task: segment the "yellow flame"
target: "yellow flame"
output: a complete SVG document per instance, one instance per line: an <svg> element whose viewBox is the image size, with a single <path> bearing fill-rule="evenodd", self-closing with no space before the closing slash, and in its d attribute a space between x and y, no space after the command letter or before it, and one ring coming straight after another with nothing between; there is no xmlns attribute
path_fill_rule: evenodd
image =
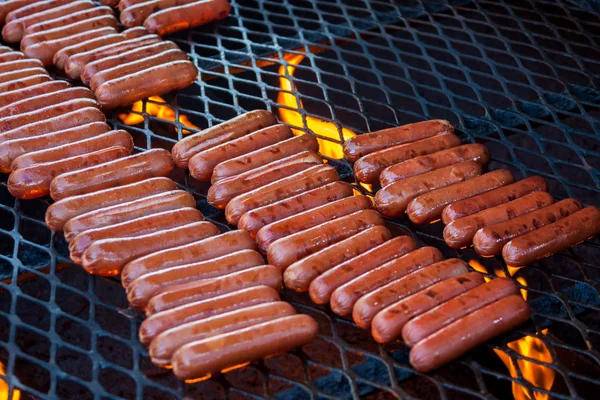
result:
<svg viewBox="0 0 600 400"><path fill-rule="evenodd" d="M18 400L20 399L20 395L21 393L19 389L13 389L12 396L10 396L9 387L8 383L6 382L2 379L0 379L0 400ZM0 365L0 376L6 376L5 369L4 371L4 366L1 362Z"/></svg>
<svg viewBox="0 0 600 400"><path fill-rule="evenodd" d="M146 113L152 116L169 121L176 121L175 112L173 109L163 104L155 104L158 103L165 103L165 100L158 96L153 96L148 99L153 102L146 102ZM137 114L143 112L143 101L138 101L133 104L131 113L125 114L119 114L118 117L125 125L135 125L141 123L143 123L144 119L143 115ZM187 116L180 114L179 117L179 123L187 127L199 130L199 128L190 122ZM183 130L182 134L190 134L189 130Z"/></svg>
<svg viewBox="0 0 600 400"><path fill-rule="evenodd" d="M487 268L478 261L473 259L467 263L476 271L482 273L487 274L488 272ZM507 266L507 268L511 277L515 275L521 268ZM517 277L516 281L520 283L522 286L527 287L527 280L523 277ZM494 274L499 277L507 277L503 270L499 269L494 270ZM521 289L521 294L524 299L527 300L527 289ZM488 282L492 279L484 276L485 281Z"/></svg>

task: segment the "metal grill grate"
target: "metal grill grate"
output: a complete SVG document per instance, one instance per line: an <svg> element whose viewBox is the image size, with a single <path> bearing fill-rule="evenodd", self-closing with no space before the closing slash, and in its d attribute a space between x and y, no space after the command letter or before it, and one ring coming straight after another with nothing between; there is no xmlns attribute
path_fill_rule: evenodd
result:
<svg viewBox="0 0 600 400"><path fill-rule="evenodd" d="M217 24L173 36L202 71L198 83L175 95L165 97L167 107L203 129L256 107L279 111L280 70L294 54L306 56L289 79L296 87L291 94L305 105L300 113L304 130L312 118L334 122L339 134L328 141L342 143L342 126L360 133L433 118L450 119L466 142L481 142L490 148L493 160L489 168L508 168L519 178L538 173L548 179L551 193L560 198L572 196L596 205L600 187L600 4L595 0L505 0L483 1L435 0L234 0L232 16ZM94 277L69 263L67 247L62 235L54 235L44 226L45 200L19 201L8 195L5 176L0 186L0 356L9 390L19 390L22 398L132 399L203 398L276 398L285 399L366 398L371 399L402 398L445 399L512 398L511 382L517 382L533 395L548 394L553 398L595 398L600 387L600 241L596 239L515 273L520 283L525 282L533 315L531 323L481 348L428 376L414 371L408 363L408 349L400 344L379 347L367 332L321 308L314 307L305 294L283 293L300 311L314 316L320 323L320 337L301 351L280 355L211 380L188 385L178 382L172 374L152 366L136 335L141 316L128 309L124 292L117 280ZM138 151L159 146L168 149L183 135L184 126L140 112L144 122L126 127L118 116L130 110L116 110L110 123L133 133ZM451 251L441 239L441 224L416 227L405 218L390 221L390 225L442 250L448 256L479 263L490 275L510 273L499 258L481 259L471 250ZM524 378L521 369L513 379L493 349L505 350L515 365L526 360L554 371L554 381L550 390L538 389ZM207 186L190 180L183 171L174 171L173 178L197 196L199 207L209 219L228 229L222 213L206 203ZM506 344L527 335L536 335L549 350L552 362L531 360L508 348ZM342 160L332 161L344 178L352 182L351 165Z"/></svg>

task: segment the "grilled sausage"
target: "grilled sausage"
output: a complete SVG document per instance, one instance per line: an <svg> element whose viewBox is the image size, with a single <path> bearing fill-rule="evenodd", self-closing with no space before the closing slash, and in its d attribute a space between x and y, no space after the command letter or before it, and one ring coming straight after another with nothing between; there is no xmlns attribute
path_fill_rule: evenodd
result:
<svg viewBox="0 0 600 400"><path fill-rule="evenodd" d="M402 330L402 336L405 343L411 347L426 338L457 320L501 299L513 295L518 295L518 289L512 280L504 278L496 278L487 283L475 287L447 301L425 313L418 316L406 323Z"/></svg>
<svg viewBox="0 0 600 400"><path fill-rule="evenodd" d="M69 244L70 256L74 262L80 264L82 261L82 256L84 252L93 242L105 239L110 239L132 237L150 234L159 231L173 228L204 220L202 213L194 208L188 207L179 209L156 213L113 225L87 230L79 234L72 239Z"/></svg>
<svg viewBox="0 0 600 400"><path fill-rule="evenodd" d="M74 174L64 174L54 180L50 189L50 195L55 201L66 197L88 193L116 186L124 185L150 178L168 175L174 167L169 152L162 149L153 149L130 156L117 161L84 169Z"/></svg>
<svg viewBox="0 0 600 400"><path fill-rule="evenodd" d="M113 161L129 154L129 150L122 147L112 147L94 152L63 159L58 161L43 163L20 169L12 172L8 180L8 188L10 192L14 197L22 199L30 199L42 197L49 193L51 182L57 175L73 171L77 171L87 166L91 166Z"/></svg>
<svg viewBox="0 0 600 400"><path fill-rule="evenodd" d="M426 289L409 296L385 308L374 316L371 324L372 334L375 340L380 343L388 343L400 337L404 326L408 321L461 294L471 289L484 283L484 277L481 273L475 272L470 272L443 281L435 284Z"/></svg>
<svg viewBox="0 0 600 400"><path fill-rule="evenodd" d="M249 134L263 128L276 124L277 120L273 114L265 110L256 110L241 115L222 123L192 135L188 136L175 144L172 150L173 158L177 166L181 168L188 168L188 163L191 157L200 152Z"/></svg>
<svg viewBox="0 0 600 400"><path fill-rule="evenodd" d="M123 270L121 276L122 285L126 288L136 279L150 273L186 264L190 264L209 260L239 251L248 249L252 250L256 249L256 244L247 232L237 230L221 234L210 238L186 245L177 247L152 254L135 260L127 264Z"/></svg>
<svg viewBox="0 0 600 400"><path fill-rule="evenodd" d="M99 0L100 3L107 6L112 7L116 7L119 0Z"/></svg>
<svg viewBox="0 0 600 400"><path fill-rule="evenodd" d="M394 146L412 142L445 133L454 133L454 128L448 121L442 120L429 120L386 129L366 134L358 135L346 141L343 146L344 157L351 162L355 162L360 158L368 154Z"/></svg>
<svg viewBox="0 0 600 400"><path fill-rule="evenodd" d="M148 352L154 365L165 366L170 364L173 353L181 346L221 334L235 331L287 316L296 314L295 310L288 302L276 301L278 302L265 303L232 311L201 320L181 325L160 334L152 342Z"/></svg>
<svg viewBox="0 0 600 400"><path fill-rule="evenodd" d="M371 200L366 196L351 196L351 197L340 199L289 217L275 222L265 226L259 230L256 236L256 240L261 251L266 252L269 245L278 239L294 234L346 215L354 213L358 211L372 208Z"/></svg>
<svg viewBox="0 0 600 400"><path fill-rule="evenodd" d="M26 17L30 15L54 8L62 6L69 3L74 0L51 0L47 1L39 1L29 4L24 4L7 13L5 22L8 23L14 20Z"/></svg>
<svg viewBox="0 0 600 400"><path fill-rule="evenodd" d="M551 195L545 192L534 192L517 199L456 220L447 225L444 229L443 234L444 239L447 245L453 248L460 248L465 247L471 244L477 231L488 226L500 223L547 206L553 203L554 201Z"/></svg>
<svg viewBox="0 0 600 400"><path fill-rule="evenodd" d="M43 68L43 64L39 60L29 59L17 59L19 60L8 61L0 64L0 74L3 74L11 72L29 69L34 68Z"/></svg>
<svg viewBox="0 0 600 400"><path fill-rule="evenodd" d="M153 314L180 306L184 304L205 299L214 297L218 295L235 291L254 286L265 285L280 291L282 284L282 278L280 270L274 266L264 265L243 270L214 278L203 279L168 287L159 291L148 303L146 310L148 316Z"/></svg>
<svg viewBox="0 0 600 400"><path fill-rule="evenodd" d="M4 22L8 14L13 11L27 6L31 4L39 2L39 0L7 0L7 1L0 3L0 24Z"/></svg>
<svg viewBox="0 0 600 400"><path fill-rule="evenodd" d="M132 39L134 38L143 36L148 35L148 33L146 29L140 26L138 27L134 27L126 29L120 33L122 34L125 39Z"/></svg>
<svg viewBox="0 0 600 400"><path fill-rule="evenodd" d="M45 77L45 79L39 83L31 85L25 88L8 92L0 93L0 107L6 107L13 103L49 93L66 89L70 87L70 84L64 81L53 81L47 76L41 75L37 77Z"/></svg>
<svg viewBox="0 0 600 400"><path fill-rule="evenodd" d="M175 7L197 1L198 0L147 0L144 2L131 5L130 7L124 8L120 14L120 21L123 26L128 27L134 27L143 25L145 20L152 14L165 9Z"/></svg>
<svg viewBox="0 0 600 400"><path fill-rule="evenodd" d="M352 187L348 184L344 182L336 181L282 200L257 208L246 213L241 217L238 224L238 228L248 231L254 237L262 227L269 224L325 204L347 197L352 196L353 192Z"/></svg>
<svg viewBox="0 0 600 400"><path fill-rule="evenodd" d="M0 94L8 93L10 92L17 91L36 85L53 80L46 71L44 73L10 81L5 82L0 84Z"/></svg>
<svg viewBox="0 0 600 400"><path fill-rule="evenodd" d="M214 184L223 179L240 175L249 171L260 168L279 160L290 157L290 156L308 151L316 153L319 149L319 145L317 139L311 135L306 134L294 137L251 152L222 162L215 166L210 183Z"/></svg>
<svg viewBox="0 0 600 400"><path fill-rule="evenodd" d="M102 208L96 208L86 213L80 214L69 220L63 227L65 237L68 243L77 235L87 230L93 229L116 224L142 217L151 213L155 213L187 207L195 207L196 203L194 198L190 193L180 190L174 190L138 198L127 202L120 202L113 205ZM76 196L81 199L85 196Z"/></svg>
<svg viewBox="0 0 600 400"><path fill-rule="evenodd" d="M334 267L375 247L390 239L392 235L388 229L383 226L374 226L346 239L334 244L291 264L285 271L284 276L284 282L285 286L298 292L307 291L311 283L315 278Z"/></svg>
<svg viewBox="0 0 600 400"><path fill-rule="evenodd" d="M107 7L97 6L87 1L76 1L67 5L49 10L42 14L38 14L37 22L27 24L24 28L23 36L27 36L36 33L50 30L62 27L93 18L101 16L114 16L113 11ZM74 11L77 7L80 10ZM50 16L51 12L54 16ZM66 11L69 7L69 12Z"/></svg>
<svg viewBox="0 0 600 400"><path fill-rule="evenodd" d="M290 128L284 125L278 124L279 125L270 126L251 133L200 152L190 158L188 166L191 174L196 180L203 181L210 181L214 167L220 163L229 159L234 158L282 141L293 136Z"/></svg>
<svg viewBox="0 0 600 400"><path fill-rule="evenodd" d="M47 71L42 67L35 67L21 70L17 70L0 74L0 84L11 82L15 82L21 79L30 77L35 76L47 74Z"/></svg>
<svg viewBox="0 0 600 400"><path fill-rule="evenodd" d="M357 300L353 308L352 314L354 322L360 327L365 328L370 328L371 322L377 313L400 300L423 290L438 282L464 274L468 272L467 264L462 260L454 258L442 261L425 267L376 289Z"/></svg>
<svg viewBox="0 0 600 400"><path fill-rule="evenodd" d="M144 345L148 345L157 336L163 332L181 325L202 320L217 315L256 305L279 301L280 299L278 292L272 288L267 286L255 286L252 287L221 295L208 299L190 303L165 311L154 314L145 319L142 323L139 330L139 340Z"/></svg>
<svg viewBox="0 0 600 400"><path fill-rule="evenodd" d="M127 288L127 292L128 300L134 308L145 308L151 297L159 291L165 288L201 279L205 279L218 277L250 268L264 265L264 260L262 256L254 250L247 249L213 259L190 264L186 264L161 270L141 276L132 282Z"/></svg>
<svg viewBox="0 0 600 400"><path fill-rule="evenodd" d="M59 90L24 99L10 104L0 108L0 118L5 118L11 116L18 115L38 110L43 109L43 107L51 105L57 105L70 100L83 99L94 99L94 95L89 89L81 87L71 87L63 90Z"/></svg>
<svg viewBox="0 0 600 400"><path fill-rule="evenodd" d="M168 35L182 30L189 29L223 19L229 15L230 11L230 5L228 0L214 0L210 1L196 1L190 4L165 9L151 14L144 22L144 26L149 32L156 33L162 36Z"/></svg>
<svg viewBox="0 0 600 400"><path fill-rule="evenodd" d="M324 185L339 180L339 176L335 168L329 165L318 165L283 179L274 182L236 197L229 202L225 209L226 218L231 225L236 225L242 216L246 213L252 210L298 194Z"/></svg>
<svg viewBox="0 0 600 400"><path fill-rule="evenodd" d="M332 294L337 288L366 273L392 260L411 252L417 248L415 241L410 236L399 236L385 242L373 248L330 269L314 279L310 284L309 289L309 294L313 302L317 304L325 304L329 302Z"/></svg>
<svg viewBox="0 0 600 400"><path fill-rule="evenodd" d="M482 168L479 163L472 161L467 161L445 167L420 175L397 181L385 187L378 191L375 197L375 203L377 210L386 216L391 217L402 215L406 210L409 204L412 200L425 193L459 183L482 174Z"/></svg>
<svg viewBox="0 0 600 400"><path fill-rule="evenodd" d="M121 12L123 11L127 8L134 6L134 5L147 2L149 0L120 0L118 3L118 8ZM133 29L135 28L131 28L129 29Z"/></svg>
<svg viewBox="0 0 600 400"><path fill-rule="evenodd" d="M330 246L373 226L384 225L383 219L379 213L374 210L362 210L356 212L277 240L270 245L267 252L267 256L269 263L278 267L284 270L289 266L295 262L326 247Z"/></svg>
<svg viewBox="0 0 600 400"><path fill-rule="evenodd" d="M10 52L5 52L1 54L0 55L0 63L4 63L12 61L21 60L25 58L25 56L22 52L14 51L8 51Z"/></svg>
<svg viewBox="0 0 600 400"><path fill-rule="evenodd" d="M400 257L394 259L353 279L334 290L331 295L330 302L331 309L337 314L342 316L346 316L351 314L353 306L359 298L368 293L397 279L407 275L419 269L443 260L443 256L436 248L430 247L422 247Z"/></svg>
<svg viewBox="0 0 600 400"><path fill-rule="evenodd" d="M53 64L59 69L64 70L69 57L76 55L76 54L89 52L93 50L101 48L105 46L125 41L125 39L122 34L114 33L84 41L63 48L56 52L53 58Z"/></svg>
<svg viewBox="0 0 600 400"><path fill-rule="evenodd" d="M428 372L438 368L483 343L518 326L529 319L530 313L527 303L519 296L510 296L464 317L413 346L410 353L410 363L417 370L421 372Z"/></svg>
<svg viewBox="0 0 600 400"><path fill-rule="evenodd" d="M391 147L371 153L357 160L354 165L354 174L359 181L365 183L374 183L378 182L380 174L384 169L390 166L415 157L430 154L460 145L461 141L457 136L452 133L445 133L410 143L403 144Z"/></svg>
<svg viewBox="0 0 600 400"><path fill-rule="evenodd" d="M244 173L235 177L224 179L211 186L208 191L207 198L209 203L217 208L224 209L232 199L249 191L254 190L279 180L298 173L307 169L323 163L323 159L316 153L312 152L304 152L274 162L265 166Z"/></svg>
<svg viewBox="0 0 600 400"><path fill-rule="evenodd" d="M440 218L444 208L449 204L461 200L507 185L514 182L514 176L507 170L496 170L480 176L446 187L423 194L417 197L410 202L407 208L407 213L412 222L416 224L428 223Z"/></svg>
<svg viewBox="0 0 600 400"><path fill-rule="evenodd" d="M278 319L184 345L175 352L172 357L173 373L180 379L198 378L212 375L262 358L274 354L286 352L309 343L316 337L318 330L318 325L311 316L299 314Z"/></svg>
<svg viewBox="0 0 600 400"><path fill-rule="evenodd" d="M570 215L556 222L514 239L507 243L502 250L502 254L505 261L508 265L515 266L522 266L530 264L538 260L557 253L599 234L600 232L600 212L596 206L589 206Z"/></svg>
<svg viewBox="0 0 600 400"><path fill-rule="evenodd" d="M473 238L474 249L480 254L484 256L491 256L500 254L505 244L517 237L536 230L545 226L556 222L574 213L582 208L582 204L577 199L566 199L550 205L496 224L490 225L476 232Z"/></svg>
<svg viewBox="0 0 600 400"><path fill-rule="evenodd" d="M118 275L126 264L132 260L165 249L179 246L207 238L219 234L218 226L206 221L200 221L169 229L134 237L107 239L93 242L84 252L82 258L82 266L87 272L104 276L111 276Z"/></svg>
<svg viewBox="0 0 600 400"><path fill-rule="evenodd" d="M483 166L489 162L490 155L486 147L480 144L466 144L437 152L433 154L416 157L393 165L384 169L380 175L379 180L382 187L387 186L397 181L423 174L452 165L468 161L473 161L477 162Z"/></svg>

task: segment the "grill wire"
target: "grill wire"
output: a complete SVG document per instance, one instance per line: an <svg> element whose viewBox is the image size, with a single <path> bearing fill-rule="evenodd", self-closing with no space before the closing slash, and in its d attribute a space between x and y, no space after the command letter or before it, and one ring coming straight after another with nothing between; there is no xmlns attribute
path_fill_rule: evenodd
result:
<svg viewBox="0 0 600 400"><path fill-rule="evenodd" d="M332 121L340 127L366 132L428 119L450 119L465 142L485 143L492 153L491 169L508 168L518 179L539 173L549 181L550 191L557 198L576 197L588 204L596 204L600 190L600 4L595 0L501 0L487 1L431 0L233 0L231 17L207 27L182 32L172 37L188 54L201 71L198 83L176 94L164 97L169 108L204 129L252 109L266 108L278 113L279 69L291 55L306 55L290 79L296 87L292 94L305 105L300 115ZM555 399L596 397L600 386L600 242L597 238L520 271L514 276L527 280L528 300L533 310L531 322L431 374L417 373L408 364L408 349L399 343L379 347L364 330L311 303L307 295L285 292L284 298L320 322L319 339L301 350L278 356L203 382L185 384L151 364L144 347L138 342L137 331L142 315L129 309L119 280L91 276L69 262L67 246L62 235L55 235L43 225L47 200L18 201L9 195L4 175L0 189L0 359L4 366L3 380L10 391L21 391L21 398L134 399L219 398L252 399L406 398L443 399L512 398L511 383L516 382L534 395L546 394ZM108 118L112 125L132 132L137 149L168 148L183 136L184 126L140 112L144 123L125 127L117 116L130 111L121 109ZM510 273L500 258L480 259L472 249L450 250L442 241L440 224L414 227L407 218L388 221L393 229L413 235L421 244L437 246L446 256L482 263L490 275ZM536 388L519 373L514 380L493 350L505 350L514 365L525 360L553 369L555 376L551 391ZM229 229L221 212L206 203L207 185L194 182L180 169L171 177L196 196L200 211L224 230ZM505 345L526 335L535 335L551 351L552 363L529 360ZM343 178L354 183L349 162L333 160Z"/></svg>

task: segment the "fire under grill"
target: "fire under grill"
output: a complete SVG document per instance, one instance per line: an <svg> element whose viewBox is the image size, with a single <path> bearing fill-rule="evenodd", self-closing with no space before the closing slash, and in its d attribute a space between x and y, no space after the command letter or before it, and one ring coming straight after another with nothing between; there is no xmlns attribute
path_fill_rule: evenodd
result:
<svg viewBox="0 0 600 400"><path fill-rule="evenodd" d="M116 128L126 128L135 138L136 149L169 148L189 131L206 128L250 110L264 108L274 111L283 122L321 138L321 150L345 179L366 195L377 189L355 183L350 164L341 158L341 142L351 135L429 119L449 119L465 142L485 143L493 155L490 169L507 168L519 179L533 174L545 177L555 198L575 197L588 204L598 204L600 177L600 3L595 0L502 0L486 1L430 0L233 0L231 16L221 22L172 36L202 72L197 83L185 90L114 111L108 120ZM530 323L475 350L432 374L420 374L410 367L407 348L400 343L379 346L365 330L311 303L307 295L284 291L284 298L320 323L318 340L298 351L276 356L203 382L184 384L167 371L153 366L136 334L143 315L130 310L119 280L92 276L69 262L67 244L43 225L47 200L16 201L7 191L5 175L0 190L0 398L152 399L189 398L213 399L230 398L325 399L330 398L497 399L597 399L600 383L600 242L598 238L521 270L508 268L500 258L480 258L472 249L452 250L443 243L441 223L414 227L406 217L387 221L389 226L443 252L445 257L459 257L487 275L512 276L521 286L533 311ZM231 229L220 211L207 204L205 186L177 169L171 177L194 194L204 215L225 230Z"/></svg>

